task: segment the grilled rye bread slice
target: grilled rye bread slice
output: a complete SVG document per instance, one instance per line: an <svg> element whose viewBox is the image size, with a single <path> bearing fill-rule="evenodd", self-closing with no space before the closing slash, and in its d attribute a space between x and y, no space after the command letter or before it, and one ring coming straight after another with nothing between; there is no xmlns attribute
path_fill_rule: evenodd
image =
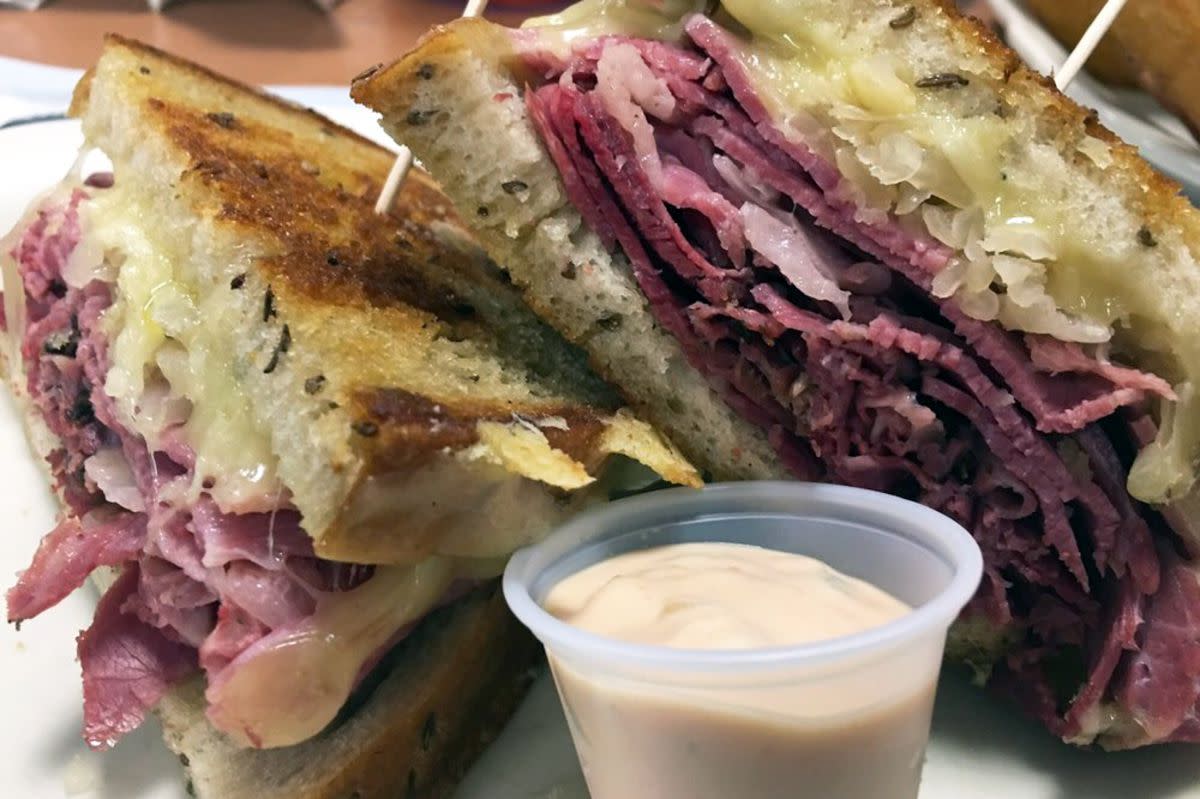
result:
<svg viewBox="0 0 1200 799"><path fill-rule="evenodd" d="M471 546L511 551L513 541L562 510L545 486L576 489L597 471L605 453L621 450L684 483L695 478L652 430L622 411L615 395L588 371L581 355L530 312L474 243L438 188L420 171L407 181L393 215L381 220L371 209L391 160L391 154L327 120L137 43L111 37L99 62L77 88L71 112L81 118L88 145L102 150L114 163L113 214L136 223L154 250L170 254L177 280L213 315L204 321L204 345L233 366L221 384L199 385L195 390L237 394L251 422L245 433L259 432L320 556L366 563L413 562L467 529ZM457 516L436 500L449 490L470 510ZM397 515L407 515L410 525L398 536L387 532Z"/></svg>
<svg viewBox="0 0 1200 799"><path fill-rule="evenodd" d="M555 166L546 154L521 101L527 74L519 64L506 29L482 20L465 19L431 31L414 51L390 66L357 78L351 92L357 100L383 113L382 126L399 142L408 144L444 187L493 259L507 269L531 306L573 342L586 349L596 371L619 385L626 398L650 417L697 464L716 479L767 479L786 475L762 432L735 415L687 360L674 338L655 321L623 255L607 251L569 202Z"/></svg>

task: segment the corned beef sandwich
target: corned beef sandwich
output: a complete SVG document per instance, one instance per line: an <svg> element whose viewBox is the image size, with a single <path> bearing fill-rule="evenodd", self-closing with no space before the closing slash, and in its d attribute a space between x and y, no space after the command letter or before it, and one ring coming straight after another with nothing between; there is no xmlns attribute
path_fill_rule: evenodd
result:
<svg viewBox="0 0 1200 799"><path fill-rule="evenodd" d="M604 474L625 454L677 482L699 482L690 466L586 369L582 356L533 315L480 251L427 176L412 174L391 215L371 210L392 158L389 153L324 119L135 42L110 36L99 61L78 86L71 113L81 118L87 145L108 155L113 172L67 179L35 204L3 244L5 359L13 392L24 405L33 449L45 458L65 511L6 597L9 622L29 621L75 589L99 566L118 573L79 640L86 739L95 748L108 748L155 707L199 797L442 797L503 722L527 686L538 649L507 611L494 583L507 555L583 504L605 496Z"/></svg>
<svg viewBox="0 0 1200 799"><path fill-rule="evenodd" d="M972 529L988 560L982 588L952 632L950 652L1068 741L1117 748L1200 739L1200 534L1196 521L1196 465L1200 450L1200 217L1171 184L984 30L939 0L729 0L723 3L635 0L590 0L515 30L467 19L432 31L411 54L356 79L353 96L379 111L390 134L413 149L538 312L589 354L591 363L703 468L721 480L791 476L883 490L921 501Z"/></svg>

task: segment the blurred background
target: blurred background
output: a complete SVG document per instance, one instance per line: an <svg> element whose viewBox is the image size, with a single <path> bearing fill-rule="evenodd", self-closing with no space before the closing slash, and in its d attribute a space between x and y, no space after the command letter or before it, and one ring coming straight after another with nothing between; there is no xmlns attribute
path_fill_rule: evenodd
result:
<svg viewBox="0 0 1200 799"><path fill-rule="evenodd" d="M192 59L247 82L278 87L308 87L309 93L292 98L316 105L349 104L344 86L365 67L397 57L432 25L460 16L466 0L135 0L0 0L0 125L29 116L61 111L80 70L95 61L104 31L118 32ZM1103 123L1142 151L1160 169L1180 182L1194 199L1200 199L1200 149L1193 134L1200 129L1200 0L1130 0L1083 75L1068 90L1077 101L1099 110ZM997 30L1028 63L1047 74L1056 69L1105 0L958 0L958 5ZM486 15L495 21L514 25L527 16L552 12L568 4L565 0L491 0Z"/></svg>
<svg viewBox="0 0 1200 799"><path fill-rule="evenodd" d="M84 68L95 60L103 32L117 32L198 61L254 84L345 84L364 67L400 55L428 26L459 16L465 3L457 0L345 0L328 11L312 0L174 0L158 14L149 9L147 0L47 0L34 12L6 5L0 0L0 56L66 67ZM563 5L543 0L492 0L488 17L513 23L528 15Z"/></svg>

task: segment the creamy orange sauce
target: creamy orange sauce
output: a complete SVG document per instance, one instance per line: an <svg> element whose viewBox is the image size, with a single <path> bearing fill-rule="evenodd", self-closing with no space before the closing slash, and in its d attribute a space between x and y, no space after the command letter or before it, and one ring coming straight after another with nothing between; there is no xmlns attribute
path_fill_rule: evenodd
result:
<svg viewBox="0 0 1200 799"><path fill-rule="evenodd" d="M873 585L841 573L822 562L806 556L740 544L707 542L674 545L623 554L593 565L554 585L543 605L553 615L581 629L625 641L687 649L747 649L808 643L853 634L898 619L911 608Z"/></svg>
<svg viewBox="0 0 1200 799"><path fill-rule="evenodd" d="M789 670L767 678L699 680L693 675L615 674L550 653L550 660L592 799L791 799L810 796L825 799L916 799L934 695L939 650L931 655L915 652L895 655L884 665ZM856 633L898 619L911 609L875 586L842 574L813 558L742 545L692 542L621 555L586 568L553 587L543 605L551 614L585 630L625 641L687 649L746 649L808 643Z"/></svg>

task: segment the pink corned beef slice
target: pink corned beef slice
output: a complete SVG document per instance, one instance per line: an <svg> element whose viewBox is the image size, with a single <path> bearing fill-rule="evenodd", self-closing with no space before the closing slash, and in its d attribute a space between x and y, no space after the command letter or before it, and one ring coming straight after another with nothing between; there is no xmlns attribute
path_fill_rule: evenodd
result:
<svg viewBox="0 0 1200 799"><path fill-rule="evenodd" d="M275 512L225 514L204 494L184 505L159 500L166 488L193 483L194 454L179 433L180 422L162 432L162 449L151 452L143 438L122 426L103 384L108 370L108 343L101 321L113 298L113 285L97 277L81 286L69 286L64 271L81 238L80 208L91 194L113 186L111 175L94 176L63 200L48 202L19 236L12 252L24 285L25 329L19 333L28 395L62 446L48 456L53 477L68 507L62 521L43 540L29 566L6 595L9 622L27 621L56 604L101 566L120 569L120 578L103 596L91 626L79 637L79 657L83 673L86 741L95 748L107 748L138 725L171 686L201 667L214 680L240 655L273 632L281 637L313 614L322 597L350 590L371 577L373 567L320 560L285 495Z"/></svg>

